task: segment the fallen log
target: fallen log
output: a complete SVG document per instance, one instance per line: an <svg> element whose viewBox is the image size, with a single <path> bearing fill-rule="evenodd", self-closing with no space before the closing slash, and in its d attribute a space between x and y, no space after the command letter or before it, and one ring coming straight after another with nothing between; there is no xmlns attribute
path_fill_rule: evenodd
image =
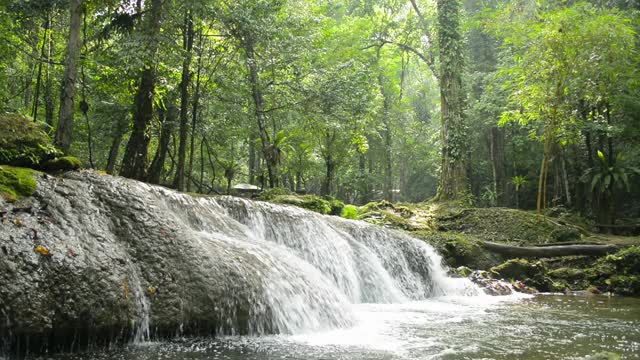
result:
<svg viewBox="0 0 640 360"><path fill-rule="evenodd" d="M618 251L619 247L615 245L562 245L539 247L524 247L507 245L488 242L480 242L485 249L509 258L534 258L551 257L574 256L601 256Z"/></svg>

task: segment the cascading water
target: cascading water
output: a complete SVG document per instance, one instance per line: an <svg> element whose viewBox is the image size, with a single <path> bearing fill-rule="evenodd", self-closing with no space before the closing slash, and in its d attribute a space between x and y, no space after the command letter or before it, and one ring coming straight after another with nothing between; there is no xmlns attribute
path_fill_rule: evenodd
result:
<svg viewBox="0 0 640 360"><path fill-rule="evenodd" d="M320 215L294 207L282 206L230 197L196 198L157 187L149 187L148 191L154 193L159 201L183 223L188 224L205 253L213 242L240 249L253 257L255 268L250 270L262 278L262 295L252 294L250 332L256 334L271 332L294 334L310 331L351 326L354 322L350 305L362 303L398 303L446 295L478 295L482 292L467 279L458 279L447 276L440 257L431 246L398 232L387 230L364 223ZM265 324L263 316L268 310L270 320Z"/></svg>
<svg viewBox="0 0 640 360"><path fill-rule="evenodd" d="M352 327L360 321L354 307L360 304L380 304L403 303L450 294L468 295L481 293L469 280L449 278L438 254L427 244L400 233L364 223L321 215L297 208L228 197L194 197L163 188L129 180L86 172L69 174L63 179L41 178L32 206L36 211L20 216L20 227L11 222L0 222L0 238L5 256L0 256L0 303L0 335L15 345L21 337L40 338L44 348L72 339L67 347L97 341L148 340L156 336L173 336L183 334L297 334ZM37 246L48 249L50 255L44 256L32 250Z"/></svg>

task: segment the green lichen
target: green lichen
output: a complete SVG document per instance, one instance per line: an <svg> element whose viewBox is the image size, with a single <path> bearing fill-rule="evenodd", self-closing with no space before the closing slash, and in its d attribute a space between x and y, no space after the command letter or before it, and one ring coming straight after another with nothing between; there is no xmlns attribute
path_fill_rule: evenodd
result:
<svg viewBox="0 0 640 360"><path fill-rule="evenodd" d="M35 192L37 184L35 179L35 175L33 170L25 168L19 168L7 166L0 166L0 195L6 200L4 201L12 202L20 198L30 196Z"/></svg>
<svg viewBox="0 0 640 360"><path fill-rule="evenodd" d="M0 150L0 164L24 167L37 168L44 162L56 156L60 153L53 145L51 140L45 132L36 124L21 115L15 114L0 114Z"/></svg>
<svg viewBox="0 0 640 360"><path fill-rule="evenodd" d="M305 195L301 196L291 195L277 195L272 197L271 202L275 203L292 205L307 209L316 212L323 214L330 214L332 210L330 202L317 196L313 195Z"/></svg>
<svg viewBox="0 0 640 360"><path fill-rule="evenodd" d="M43 166L44 170L52 172L60 172L76 170L80 169L82 166L81 160L75 157L69 156L64 156L47 161Z"/></svg>

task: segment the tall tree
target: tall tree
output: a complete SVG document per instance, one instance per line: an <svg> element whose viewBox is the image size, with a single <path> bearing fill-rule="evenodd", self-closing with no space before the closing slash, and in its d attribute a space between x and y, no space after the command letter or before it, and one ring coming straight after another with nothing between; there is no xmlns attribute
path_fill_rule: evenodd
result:
<svg viewBox="0 0 640 360"><path fill-rule="evenodd" d="M174 185L177 190L181 191L185 191L185 176L186 154L188 135L188 121L189 93L189 87L191 79L190 68L194 36L192 8L188 7L185 10L183 32L183 49L185 53L182 66L182 73L180 87L181 94L180 109L180 119L178 161Z"/></svg>
<svg viewBox="0 0 640 360"><path fill-rule="evenodd" d="M76 82L78 71L78 65L81 46L81 37L80 39L83 5L82 0L69 0L69 6L70 20L66 56L65 69L62 81L62 88L60 100L60 109L55 137L55 143L64 153L68 153L71 145L73 135L75 104Z"/></svg>
<svg viewBox="0 0 640 360"><path fill-rule="evenodd" d="M465 161L466 151L466 138L467 126L465 120L465 95L462 83L463 61L463 40L460 25L460 0L437 0L438 33L438 49L441 110L442 164L438 190L436 199L441 201L461 199L469 192Z"/></svg>
<svg viewBox="0 0 640 360"><path fill-rule="evenodd" d="M148 40L146 44L147 49L144 53L147 58L144 59L145 63L139 82L137 91L134 102L133 127L125 152L122 163L121 175L127 177L140 180L144 179L148 161L147 157L150 138L148 128L153 116L153 107L155 92L156 73L155 58L158 49L164 0L151 0L149 4L149 10L144 31Z"/></svg>

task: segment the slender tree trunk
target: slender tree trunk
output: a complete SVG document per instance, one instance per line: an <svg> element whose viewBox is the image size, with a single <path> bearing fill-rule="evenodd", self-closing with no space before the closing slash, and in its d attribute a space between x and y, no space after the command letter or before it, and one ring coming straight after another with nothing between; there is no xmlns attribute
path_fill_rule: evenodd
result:
<svg viewBox="0 0 640 360"><path fill-rule="evenodd" d="M385 79L380 68L378 75L378 84L380 88L380 94L382 95L383 105L382 114L383 132L382 136L384 140L384 171L383 196L385 200L392 201L392 159L390 119L391 98L385 88ZM381 46L377 50L376 62L379 63Z"/></svg>
<svg viewBox="0 0 640 360"><path fill-rule="evenodd" d="M322 186L321 191L321 195L331 195L333 190L334 185L336 164L335 160L332 155L333 142L335 141L336 135L334 130L331 134L327 131L325 134L325 146L324 155L326 171L325 179Z"/></svg>
<svg viewBox="0 0 640 360"><path fill-rule="evenodd" d="M253 134L250 134L249 143L249 157L248 162L249 160L249 183L251 184L255 184L255 180L256 176L255 177L256 168L255 170L256 156L256 145L255 138Z"/></svg>
<svg viewBox="0 0 640 360"><path fill-rule="evenodd" d="M496 126L491 128L491 135L490 150L492 163L494 190L497 196L497 206L509 206L510 193L506 173L506 159L504 145L504 131Z"/></svg>
<svg viewBox="0 0 640 360"><path fill-rule="evenodd" d="M189 177L187 180L187 191L191 191L191 177L193 173L193 166L195 155L195 147L196 129L197 121L199 113L199 104L201 80L202 62L202 57L201 50L198 51L197 72L195 87L194 96L192 103L192 117L191 130L190 149L190 153L188 171ZM199 40L198 49L202 49L202 45L203 37L201 31L199 34ZM193 28L191 31L193 32Z"/></svg>
<svg viewBox="0 0 640 360"><path fill-rule="evenodd" d="M47 61L45 77L44 97L45 113L45 120L48 125L53 129L54 122L55 106L55 102L53 92L53 84L52 67L51 63L52 59L53 36L47 36L47 55L46 57Z"/></svg>
<svg viewBox="0 0 640 360"><path fill-rule="evenodd" d="M178 159L178 163L174 185L177 190L181 191L185 191L185 173L186 153L188 137L188 117L190 73L190 65L192 56L193 38L193 20L189 9L185 12L183 32L183 48L185 51L185 57L183 60L181 81L180 85L181 93L179 142Z"/></svg>
<svg viewBox="0 0 640 360"><path fill-rule="evenodd" d="M115 166L118 158L120 146L122 142L124 136L128 128L129 121L127 117L122 117L113 128L112 142L109 151L107 163L105 171L109 174L115 174Z"/></svg>
<svg viewBox="0 0 640 360"><path fill-rule="evenodd" d="M569 178L566 165L566 160L565 151L561 149L560 156L560 161L561 173L563 182L565 197L566 204L568 207L572 207L572 197L570 188L569 183Z"/></svg>
<svg viewBox="0 0 640 360"><path fill-rule="evenodd" d="M439 182L438 192L435 199L440 201L453 200L463 198L469 193L469 188L465 162L466 150L466 125L464 115L465 102L462 84L463 60L462 47L462 39L460 25L460 0L437 0L438 24L438 38L440 67L439 72L441 107L442 164Z"/></svg>
<svg viewBox="0 0 640 360"><path fill-rule="evenodd" d="M42 78L43 64L45 58L45 54L46 46L48 42L47 40L49 37L49 31L51 24L50 18L50 14L47 13L44 24L44 31L42 39L42 43L40 53L40 59L39 59L37 75L35 93L32 113L33 121L36 122L37 121L39 101L40 90L42 82Z"/></svg>
<svg viewBox="0 0 640 360"><path fill-rule="evenodd" d="M205 165L204 158L204 134L203 136L200 143L200 180L199 193L204 193L204 163Z"/></svg>
<svg viewBox="0 0 640 360"><path fill-rule="evenodd" d="M147 165L148 146L150 141L150 137L148 133L148 127L152 120L153 114L153 106L155 91L155 66L148 63L142 73L134 103L133 129L123 157L121 175L125 177L141 180L145 179L145 173ZM152 63L156 54L158 45L158 38L160 31L163 0L150 0L150 11L148 15L148 21L145 31L150 35L150 39L147 44L151 58L145 60Z"/></svg>
<svg viewBox="0 0 640 360"><path fill-rule="evenodd" d="M271 151L271 141L267 130L266 117L264 111L264 99L263 94L260 88L260 82L257 64L252 39L249 38L244 40L244 48L247 58L247 65L252 92L252 96L254 103L254 111L257 122L262 147L262 151L265 159L269 180L269 186L272 188L276 186L277 180L277 171Z"/></svg>
<svg viewBox="0 0 640 360"><path fill-rule="evenodd" d="M78 66L81 44L80 34L83 9L82 0L70 0L70 17L69 36L67 46L65 69L62 81L62 88L60 100L60 109L55 136L55 143L66 155L69 151L73 135L75 104L76 82L78 71Z"/></svg>
<svg viewBox="0 0 640 360"><path fill-rule="evenodd" d="M164 170L166 158L168 152L172 134L176 123L176 114L177 112L174 106L172 104L168 110L163 107L158 107L158 113L161 124L161 131L159 139L158 147L148 171L147 176L147 182L154 184L159 184Z"/></svg>
<svg viewBox="0 0 640 360"><path fill-rule="evenodd" d="M33 93L32 92L32 86L34 73L36 72L36 68L41 64L34 60L34 64L32 65L32 69L25 78L24 83L24 108L28 110L32 106L31 102ZM35 24L35 19L27 19L28 24L24 24L28 27L31 26L35 27L29 39L29 42L31 46L31 59L37 59L39 50L38 45L40 39L39 28Z"/></svg>

